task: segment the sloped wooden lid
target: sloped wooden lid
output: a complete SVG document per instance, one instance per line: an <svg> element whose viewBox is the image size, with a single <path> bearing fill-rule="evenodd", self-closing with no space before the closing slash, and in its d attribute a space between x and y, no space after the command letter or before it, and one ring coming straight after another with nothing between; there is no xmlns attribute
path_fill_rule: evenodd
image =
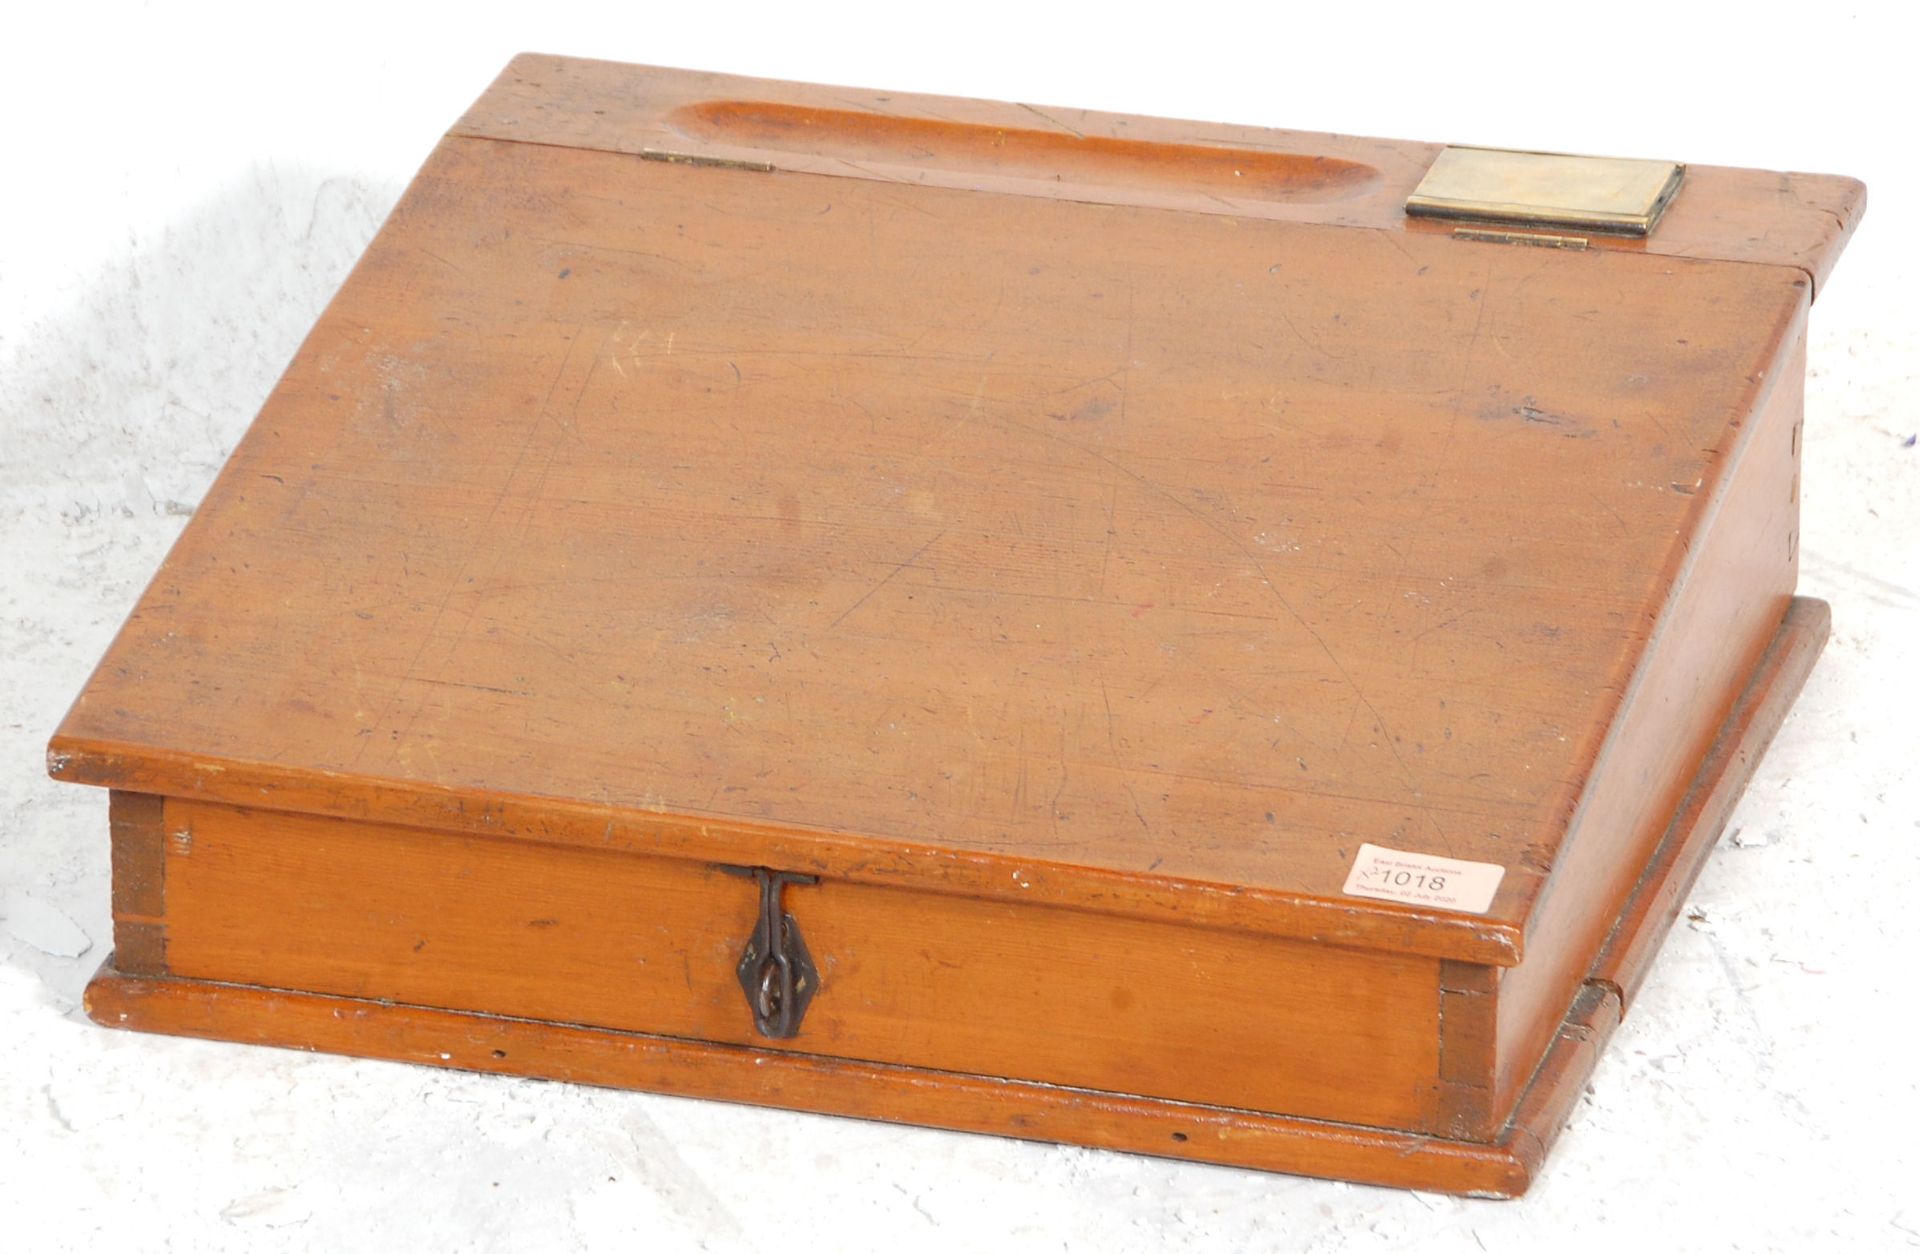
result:
<svg viewBox="0 0 1920 1254"><path fill-rule="evenodd" d="M1509 964L1700 511L1860 203L1857 183L1698 169L1653 238L1570 251L1468 243L1399 214L1430 147L855 92L522 57L437 150L298 355L52 742L55 775L118 788L789 869ZM1502 865L1506 875L1484 916L1389 905L1342 892L1362 842Z"/></svg>

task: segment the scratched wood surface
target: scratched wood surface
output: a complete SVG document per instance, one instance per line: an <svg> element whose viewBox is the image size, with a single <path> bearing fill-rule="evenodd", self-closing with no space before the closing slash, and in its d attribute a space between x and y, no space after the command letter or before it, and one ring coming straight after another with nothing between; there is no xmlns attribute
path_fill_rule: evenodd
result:
<svg viewBox="0 0 1920 1254"><path fill-rule="evenodd" d="M526 53L516 58L454 129L454 134L630 152L678 153L769 164L795 172L1367 228L1451 234L1450 222L1405 219L1402 208L1442 144L1117 114L1053 105L961 99L740 77ZM1592 237L1591 248L1795 266L1816 286L1824 281L1866 208L1865 186L1844 176L1691 165L1683 188L1651 238Z"/></svg>
<svg viewBox="0 0 1920 1254"><path fill-rule="evenodd" d="M1576 810L1550 882L1534 910L1527 936L1530 960L1502 974L1492 1110L1502 1110L1526 1083L1575 990L1588 975L1594 959L1716 741L1739 734L1727 724L1737 698L1786 622L1798 571L1799 453L1803 406L1805 334L1792 332L1753 412L1740 421L1740 440L1722 452L1728 460L1710 514L1692 537L1681 573Z"/></svg>
<svg viewBox="0 0 1920 1254"><path fill-rule="evenodd" d="M324 1051L486 1072L557 1079L1131 1151L1169 1157L1483 1197L1517 1197L1527 1190L1575 1104L1617 1018L1617 1001L1609 990L1587 990L1572 1009L1527 1101L1499 1143L1485 1144L1134 1096L616 1031L303 992L123 973L107 965L85 991L87 1012L100 1023L146 1031Z"/></svg>
<svg viewBox="0 0 1920 1254"><path fill-rule="evenodd" d="M656 841L694 827L754 863L754 832L837 838L835 867L961 851L982 867L978 889L1018 895L1023 869L1076 889L1078 869L1274 896L1298 932L1400 942L1432 930L1442 955L1510 961L1685 552L1809 294L1799 268L1475 244L1437 236L642 160L617 153L455 136L441 146L304 347L54 740L56 767L69 778L334 813L366 809L365 780L433 789L448 825L476 824L497 797L587 803L557 838ZM1507 865L1487 919L1433 918L1340 895L1360 840Z"/></svg>
<svg viewBox="0 0 1920 1254"><path fill-rule="evenodd" d="M1509 1111L1487 1109L1502 969L1458 962L1432 963L1090 915L819 883L794 900L827 983L797 1038L775 1049L749 1034L728 977L753 905L744 881L682 860L553 847L114 793L116 949L86 992L89 1014L109 1026L271 1043L1001 1132L1424 1188L1516 1195L1525 1189L1585 1085L1600 1049L1737 796L1740 776L1775 731L1826 634L1826 606L1797 599L1730 712L1604 951L1530 1067L1530 1081Z"/></svg>
<svg viewBox="0 0 1920 1254"><path fill-rule="evenodd" d="M250 810L170 799L166 802L164 972L177 976L436 1006L1292 1114L1376 1126L1426 1129L1437 1070L1436 962L1227 931L828 881L788 888L785 901L819 970L820 987L795 1038L772 1043L757 1035L735 969L759 908L755 883L703 863Z"/></svg>
<svg viewBox="0 0 1920 1254"><path fill-rule="evenodd" d="M1739 784L1815 652L1823 617L1793 603L1807 311L1865 202L1851 179L1698 168L1653 238L1561 250L1474 241L1398 213L1434 146L883 94L522 56L440 145L293 363L52 741L54 775L113 788L116 952L92 994L102 1021L567 1076L667 1088L1436 1187L1517 1191L1530 1178ZM773 1050L755 1034L733 972L756 898L715 862L816 874L788 896L823 974L803 1029ZM1341 890L1361 842L1501 865L1501 889L1482 917L1353 898ZM494 1031L494 1014L552 1021L479 1059L434 1044ZM739 1074L766 1071L833 1087L803 1098Z"/></svg>

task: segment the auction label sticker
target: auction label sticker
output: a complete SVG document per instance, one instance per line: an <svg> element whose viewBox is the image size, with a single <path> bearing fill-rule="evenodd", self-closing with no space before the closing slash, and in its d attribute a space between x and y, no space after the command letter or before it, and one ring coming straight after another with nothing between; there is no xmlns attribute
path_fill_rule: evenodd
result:
<svg viewBox="0 0 1920 1254"><path fill-rule="evenodd" d="M1344 887L1345 894L1477 914L1486 913L1507 868L1501 865L1452 859L1362 844Z"/></svg>

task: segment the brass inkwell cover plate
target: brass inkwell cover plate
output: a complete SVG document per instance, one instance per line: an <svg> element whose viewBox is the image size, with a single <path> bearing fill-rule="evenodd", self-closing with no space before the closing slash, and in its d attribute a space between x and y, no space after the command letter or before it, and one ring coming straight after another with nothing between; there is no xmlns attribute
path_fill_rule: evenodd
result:
<svg viewBox="0 0 1920 1254"><path fill-rule="evenodd" d="M1450 146L1442 151L1406 203L1408 215L1439 217L1579 229L1643 236L1649 234L1680 186L1685 166L1667 161L1595 157Z"/></svg>

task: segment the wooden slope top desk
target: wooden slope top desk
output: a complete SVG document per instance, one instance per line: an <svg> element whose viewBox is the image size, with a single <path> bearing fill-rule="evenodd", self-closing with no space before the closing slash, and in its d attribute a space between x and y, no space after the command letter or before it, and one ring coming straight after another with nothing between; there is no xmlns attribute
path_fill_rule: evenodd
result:
<svg viewBox="0 0 1920 1254"><path fill-rule="evenodd" d="M1647 235L1407 215L1437 146L816 87L524 55L442 141L300 351L52 742L52 774L113 789L116 952L89 992L102 1022L720 1097L1463 1192L1522 1191L1825 634L1824 606L1793 600L1806 313L1865 200L1851 179L1688 167Z"/></svg>

